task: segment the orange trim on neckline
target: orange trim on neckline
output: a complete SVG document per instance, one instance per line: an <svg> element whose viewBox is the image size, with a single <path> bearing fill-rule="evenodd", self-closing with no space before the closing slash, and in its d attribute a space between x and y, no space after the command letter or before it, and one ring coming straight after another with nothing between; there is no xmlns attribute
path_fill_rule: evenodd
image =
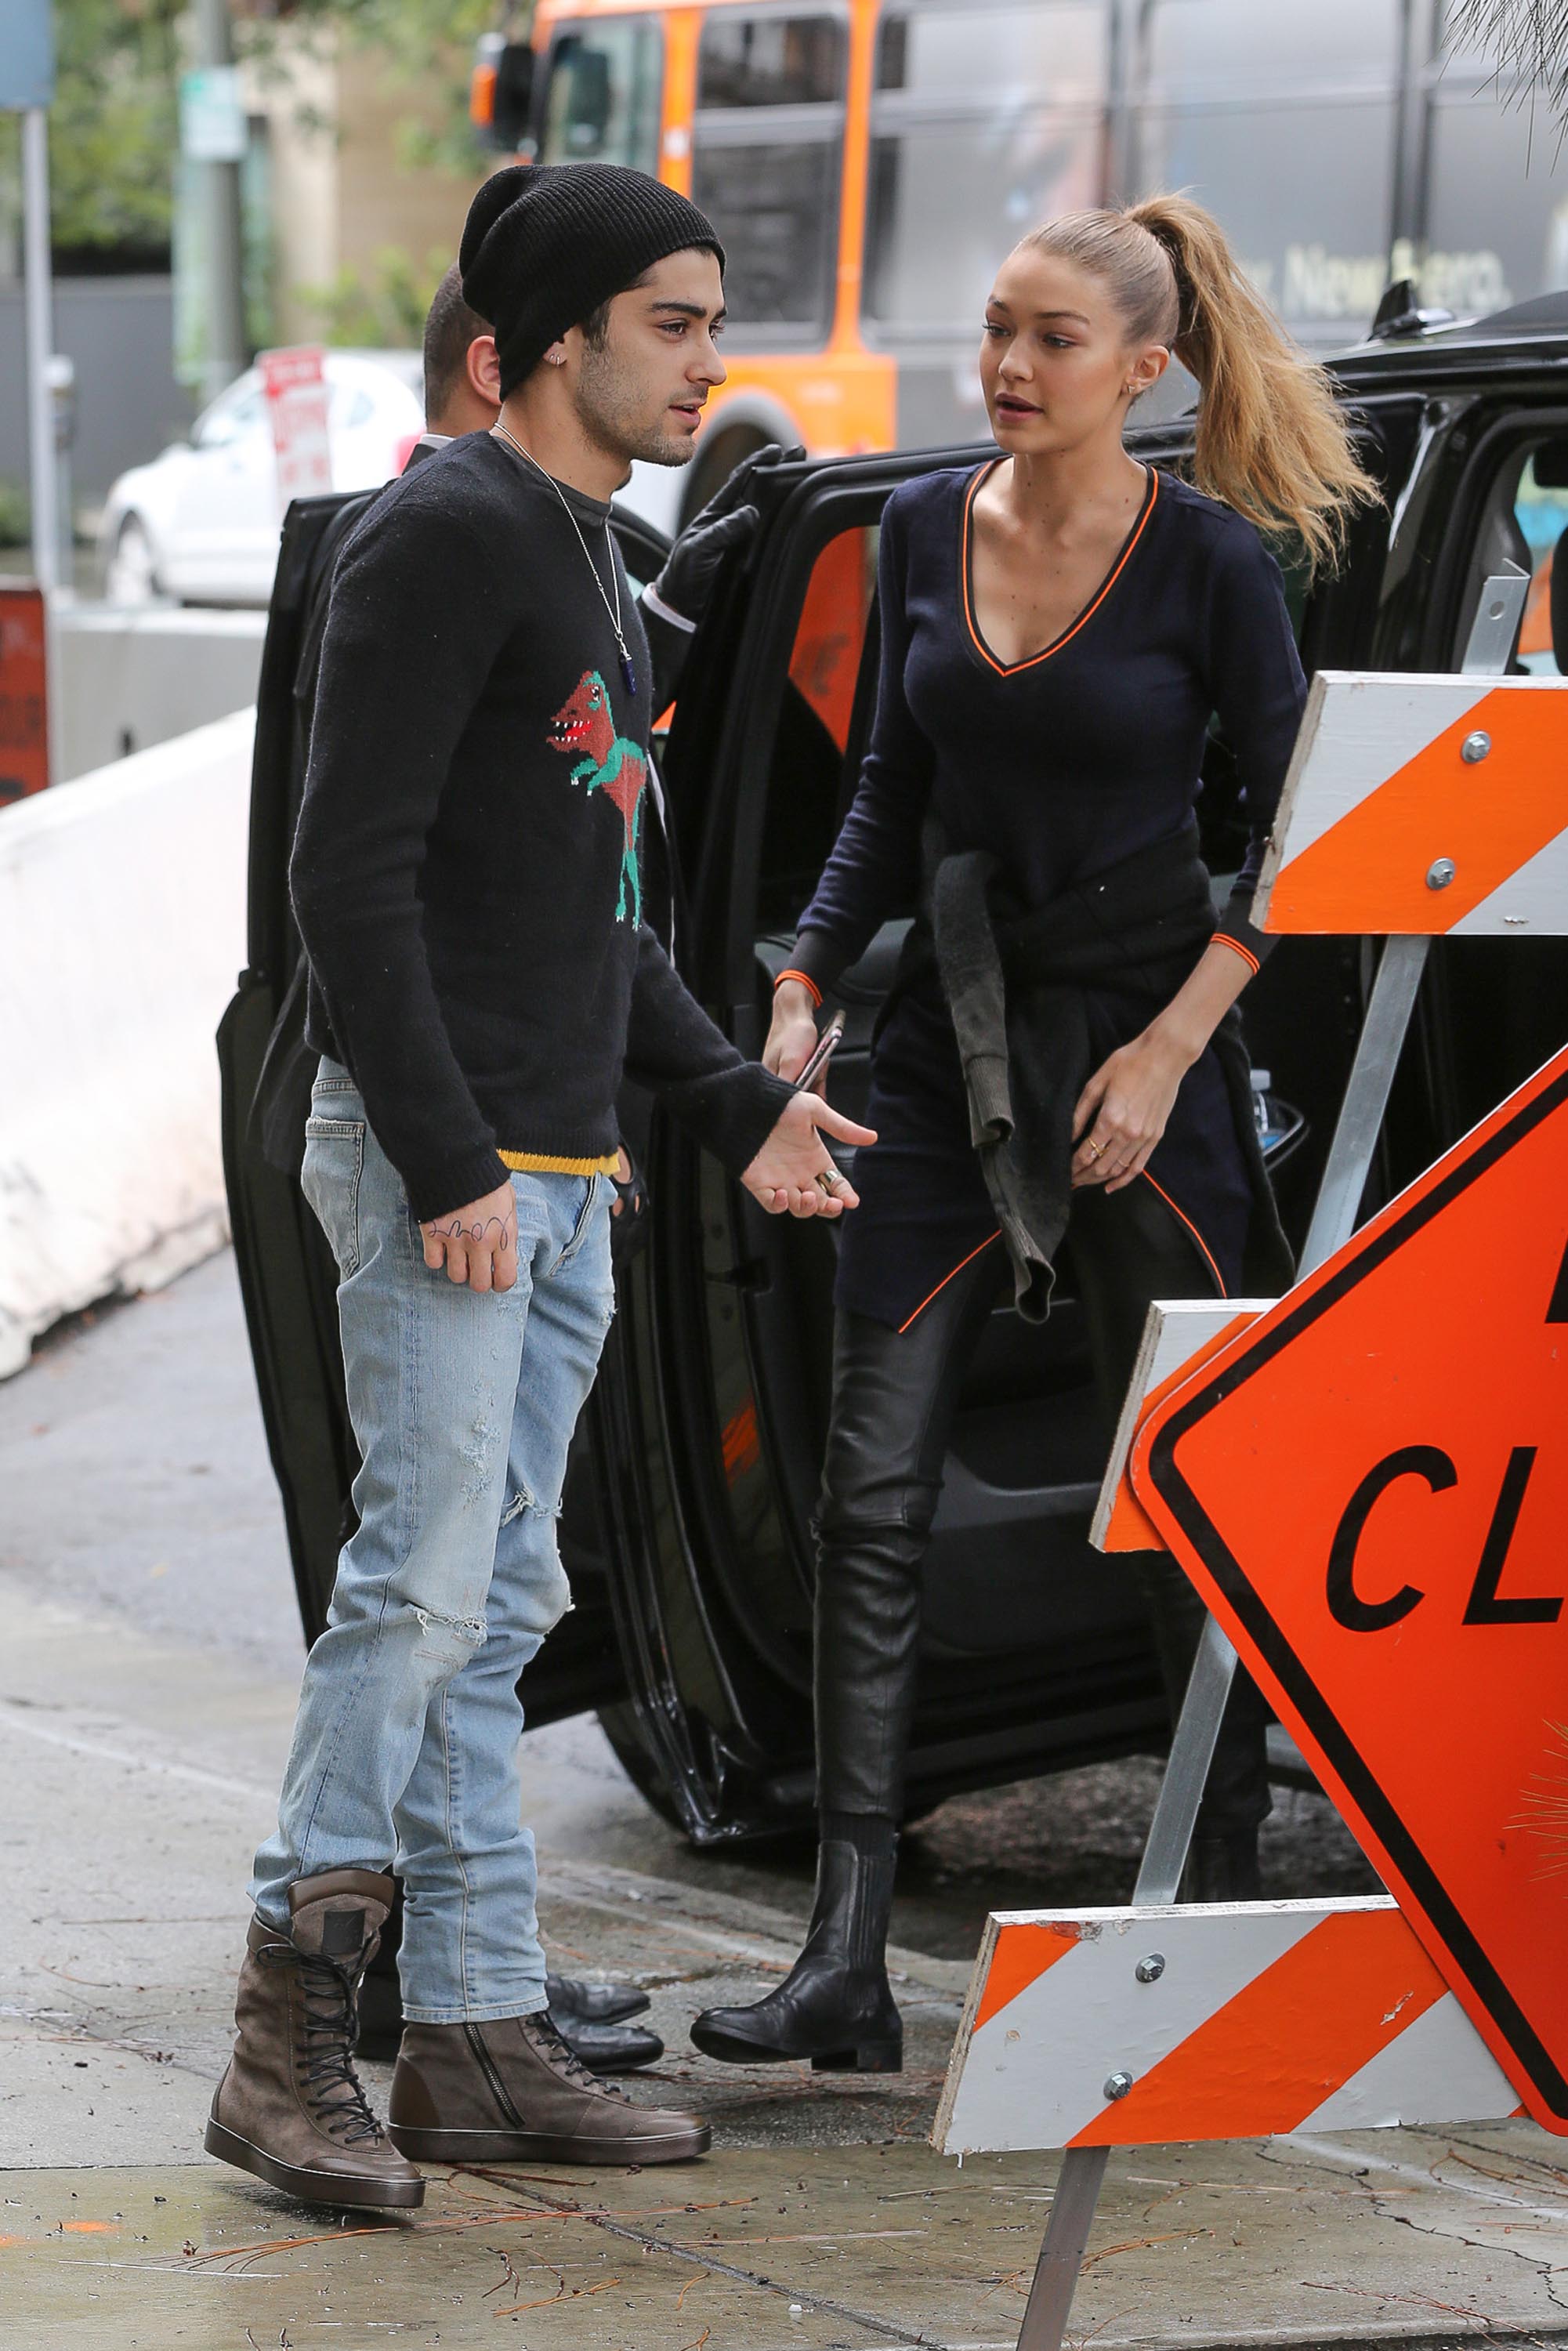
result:
<svg viewBox="0 0 1568 2351"><path fill-rule="evenodd" d="M935 1287L914 1311L904 1322L898 1326L895 1335L903 1335L941 1291L970 1262L1000 1237L1000 1228L968 1253Z"/></svg>
<svg viewBox="0 0 1568 2351"><path fill-rule="evenodd" d="M1144 1179L1147 1181L1188 1231L1209 1268L1217 1286L1218 1294L1222 1300L1229 1295L1216 1261L1197 1227L1145 1168L1142 1173Z"/></svg>
<svg viewBox="0 0 1568 2351"><path fill-rule="evenodd" d="M1141 512L1112 569L1092 600L1064 632L1040 652L1012 664L1002 663L987 644L977 626L972 598L970 533L972 508L978 488L1003 460L999 457L984 464L973 476L965 496L961 538L961 584L966 623L975 649L998 674L1007 676L1026 671L1046 660L1066 645L1088 622L1111 591L1131 557L1154 510L1158 493L1158 471L1152 464L1146 467L1149 481Z"/></svg>

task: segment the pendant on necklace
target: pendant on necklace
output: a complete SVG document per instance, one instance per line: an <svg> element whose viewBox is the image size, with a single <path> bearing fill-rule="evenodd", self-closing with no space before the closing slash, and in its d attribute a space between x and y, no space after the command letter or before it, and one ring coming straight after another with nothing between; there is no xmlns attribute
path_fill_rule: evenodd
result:
<svg viewBox="0 0 1568 2351"><path fill-rule="evenodd" d="M621 664L627 688L629 694L634 697L637 692L637 682L635 671L629 652L622 650L621 656Z"/></svg>

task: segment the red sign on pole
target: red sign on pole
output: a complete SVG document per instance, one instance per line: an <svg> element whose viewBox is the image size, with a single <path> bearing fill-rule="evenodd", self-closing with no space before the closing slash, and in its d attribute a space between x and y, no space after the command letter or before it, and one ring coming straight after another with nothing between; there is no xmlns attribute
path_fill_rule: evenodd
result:
<svg viewBox="0 0 1568 2351"><path fill-rule="evenodd" d="M272 428L276 456L280 516L294 498L329 492L333 488L329 426L329 390L324 378L324 353L319 347L298 347L261 352L258 361Z"/></svg>
<svg viewBox="0 0 1568 2351"><path fill-rule="evenodd" d="M31 581L0 581L0 805L37 791L49 783L47 606L43 589Z"/></svg>
<svg viewBox="0 0 1568 2351"><path fill-rule="evenodd" d="M1568 2131L1568 1089L1566 1050L1150 1415L1132 1460L1136 1493L1322 1782L1533 2116L1552 2132Z"/></svg>

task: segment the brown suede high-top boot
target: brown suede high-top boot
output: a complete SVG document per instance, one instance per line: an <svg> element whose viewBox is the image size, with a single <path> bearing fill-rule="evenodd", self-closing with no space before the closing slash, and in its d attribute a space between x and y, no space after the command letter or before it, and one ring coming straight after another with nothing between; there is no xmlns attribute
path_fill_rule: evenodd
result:
<svg viewBox="0 0 1568 2351"><path fill-rule="evenodd" d="M590 2165L659 2163L691 2158L708 2150L710 2126L681 2112L635 2105L622 2090L587 2071L544 2011L483 2023L409 2024L403 2033L388 2107L390 2135L403 2155L436 2162L543 2160Z"/></svg>
<svg viewBox="0 0 1568 2351"><path fill-rule="evenodd" d="M249 1930L236 2001L236 2040L231 2063L215 2094L204 2140L207 2151L307 2201L341 2206L412 2208L423 2202L424 2179L392 2145L366 2102L352 2065L357 1991L392 1899L392 1878L360 1869L340 1869L298 1881L290 1888L291 1928L287 1936L256 1917Z"/></svg>

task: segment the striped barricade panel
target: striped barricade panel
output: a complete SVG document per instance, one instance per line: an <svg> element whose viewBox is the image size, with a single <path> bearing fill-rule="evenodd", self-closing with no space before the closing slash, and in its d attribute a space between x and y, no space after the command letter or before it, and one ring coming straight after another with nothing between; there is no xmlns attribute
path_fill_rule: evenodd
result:
<svg viewBox="0 0 1568 2351"><path fill-rule="evenodd" d="M945 2153L1175 2143L1504 2117L1521 2111L1514 2091L1391 1899L997 1914L989 1919L932 2136Z"/></svg>
<svg viewBox="0 0 1568 2351"><path fill-rule="evenodd" d="M1477 677L1324 672L1314 677L1254 903L1254 918L1268 933L1388 935L1562 935L1568 928L1568 679L1510 678L1481 686Z"/></svg>
<svg viewBox="0 0 1568 2351"><path fill-rule="evenodd" d="M1199 1300L1152 1301L1113 1439L1090 1532L1090 1543L1105 1553L1166 1548L1134 1490L1127 1467L1143 1416L1188 1379L1274 1301L1267 1300Z"/></svg>

